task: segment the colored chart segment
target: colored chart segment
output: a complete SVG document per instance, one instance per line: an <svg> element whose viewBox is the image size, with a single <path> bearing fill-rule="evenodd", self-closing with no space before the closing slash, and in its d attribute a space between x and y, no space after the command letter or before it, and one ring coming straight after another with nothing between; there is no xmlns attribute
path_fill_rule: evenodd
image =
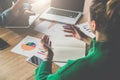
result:
<svg viewBox="0 0 120 80"><path fill-rule="evenodd" d="M21 45L22 49L27 50L31 50L35 49L36 45L34 42L29 42L25 44L23 44Z"/></svg>

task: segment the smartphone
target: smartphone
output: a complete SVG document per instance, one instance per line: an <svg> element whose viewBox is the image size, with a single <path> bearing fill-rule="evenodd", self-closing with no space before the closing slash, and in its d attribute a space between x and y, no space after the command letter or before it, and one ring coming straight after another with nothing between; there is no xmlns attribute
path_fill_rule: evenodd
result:
<svg viewBox="0 0 120 80"><path fill-rule="evenodd" d="M43 59L40 58L34 55L33 56L27 59L27 63L28 62L36 66L40 65L43 60Z"/></svg>
<svg viewBox="0 0 120 80"><path fill-rule="evenodd" d="M10 46L6 41L1 38L0 39L0 50L2 50Z"/></svg>

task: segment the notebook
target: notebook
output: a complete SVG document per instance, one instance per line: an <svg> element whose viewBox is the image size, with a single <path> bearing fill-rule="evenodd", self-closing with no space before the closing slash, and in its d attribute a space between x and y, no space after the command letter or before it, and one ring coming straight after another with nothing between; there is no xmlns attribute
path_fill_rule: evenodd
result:
<svg viewBox="0 0 120 80"><path fill-rule="evenodd" d="M72 24L76 24L78 20L79 20L82 15L84 4L85 0L51 0L51 2L50 7L41 14L40 19L45 19L49 20L56 21L63 23Z"/></svg>

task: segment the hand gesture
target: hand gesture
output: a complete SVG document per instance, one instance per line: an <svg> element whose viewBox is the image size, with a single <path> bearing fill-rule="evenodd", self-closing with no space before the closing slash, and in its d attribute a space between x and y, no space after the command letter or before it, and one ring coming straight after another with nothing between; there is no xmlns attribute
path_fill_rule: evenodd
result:
<svg viewBox="0 0 120 80"><path fill-rule="evenodd" d="M83 33L78 29L80 28L78 28L73 25L64 25L63 28L64 28L64 32L70 33L69 34L64 36L69 37L73 37L77 39L82 40L84 38Z"/></svg>
<svg viewBox="0 0 120 80"><path fill-rule="evenodd" d="M42 46L41 45L43 51L44 50L45 51L45 55L44 58L50 61L52 61L53 57L53 52L51 48L51 41L49 41L49 37L45 35L44 35L41 40Z"/></svg>
<svg viewBox="0 0 120 80"><path fill-rule="evenodd" d="M79 28L73 25L69 25L69 24L63 26L64 30L64 32L70 33L65 35L67 37L73 37L77 39L81 40L87 43L88 44L90 44L91 40L91 38L86 35L82 32L81 32Z"/></svg>
<svg viewBox="0 0 120 80"><path fill-rule="evenodd" d="M24 4L20 7L22 8L19 10L24 12L24 15L28 16L32 15L36 15L34 14L36 13L31 10L32 8L31 4L27 3L22 3Z"/></svg>

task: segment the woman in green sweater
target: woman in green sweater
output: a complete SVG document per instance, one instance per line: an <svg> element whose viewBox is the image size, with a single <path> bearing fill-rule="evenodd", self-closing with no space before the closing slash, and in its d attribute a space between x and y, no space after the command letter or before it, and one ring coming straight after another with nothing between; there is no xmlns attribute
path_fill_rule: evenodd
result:
<svg viewBox="0 0 120 80"><path fill-rule="evenodd" d="M64 31L70 33L70 35L65 35L68 37L74 37L80 40L82 40L86 42L88 44L90 44L90 48L88 53L89 54L84 57L76 60L69 60L67 64L56 71L56 73L52 74L51 69L52 71L52 62L53 56L54 54L50 48L51 42L50 42L48 37L46 36L43 37L41 41L43 45L43 48L46 52L45 58L43 62L39 65L35 72L35 80L120 80L120 38L116 35L120 34L120 0L93 0L92 4L90 7L90 28L96 36L94 39L91 39L80 32L75 26L69 25L64 26Z"/></svg>

